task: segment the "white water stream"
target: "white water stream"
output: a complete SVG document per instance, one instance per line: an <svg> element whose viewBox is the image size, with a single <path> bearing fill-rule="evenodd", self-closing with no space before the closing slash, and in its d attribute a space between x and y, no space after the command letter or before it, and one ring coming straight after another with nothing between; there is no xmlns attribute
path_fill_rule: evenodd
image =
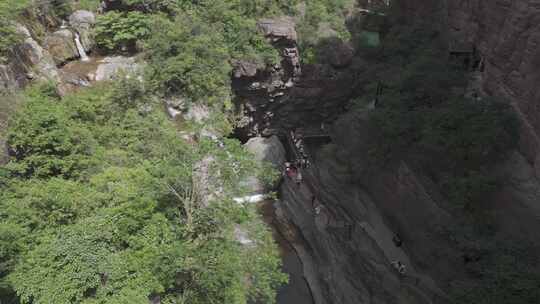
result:
<svg viewBox="0 0 540 304"><path fill-rule="evenodd" d="M75 33L75 43L81 59L81 61L89 61L89 58L86 53L80 39L80 35L77 33Z"/></svg>

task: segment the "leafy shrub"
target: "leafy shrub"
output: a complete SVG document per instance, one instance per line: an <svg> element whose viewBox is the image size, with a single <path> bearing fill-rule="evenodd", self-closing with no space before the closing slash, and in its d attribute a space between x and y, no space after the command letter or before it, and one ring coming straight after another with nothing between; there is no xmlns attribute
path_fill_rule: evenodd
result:
<svg viewBox="0 0 540 304"><path fill-rule="evenodd" d="M304 16L297 25L297 29L300 41L299 40L300 51L308 55L311 53L310 48L314 48L318 43L321 38L328 38L332 36L336 36L344 41L351 37L345 25L345 16L346 10L354 4L354 1L348 0L312 0L306 2L305 10L302 15Z"/></svg>
<svg viewBox="0 0 540 304"><path fill-rule="evenodd" d="M83 168L89 165L90 157L92 153L92 136L83 128L71 123L68 114L59 103L44 92L30 97L15 116L11 124L7 142L16 160L8 165L13 174L26 177L34 176L38 177L61 176L69 177L75 175Z"/></svg>
<svg viewBox="0 0 540 304"><path fill-rule="evenodd" d="M223 36L197 18L188 16L179 16L173 21L160 17L154 19L152 35L147 42L146 46L148 57L150 61L150 78L154 87L168 93L183 93L193 101L205 101L209 103L227 98L230 94L230 75L231 67L229 63L229 54Z"/></svg>
<svg viewBox="0 0 540 304"><path fill-rule="evenodd" d="M101 2L100 0L80 0L75 3L74 4L75 8L81 10L95 11L98 9Z"/></svg>
<svg viewBox="0 0 540 304"><path fill-rule="evenodd" d="M11 144L20 157L13 158L8 166L12 178L0 184L0 246L0 296L13 297L10 288L16 292L21 303L45 302L70 303L146 303L153 295L160 295L163 302L181 300L191 303L243 303L260 299L270 304L274 301L276 287L287 279L280 272L280 261L270 235L252 207L244 207L232 202L232 195L238 191L237 180L257 173L257 167L238 141L225 140L225 148L217 149L213 141L202 139L200 145L191 145L179 138L173 123L167 119L161 108L153 105L145 92L138 89L134 82L128 81L113 86L101 86L59 99L47 85L27 93L25 104L10 126ZM216 158L215 171L219 172L226 197L203 207L194 193L193 168L198 161L209 154ZM239 245L232 233L237 225L247 226L258 246L247 249ZM145 111L140 111L140 104L150 105ZM86 137L78 137L82 129Z"/></svg>
<svg viewBox="0 0 540 304"><path fill-rule="evenodd" d="M135 50L137 41L148 37L149 33L149 24L148 17L142 13L136 11L124 13L122 12L111 11L103 15L98 16L95 27L96 43L101 47L108 51L119 50L127 50L131 51Z"/></svg>

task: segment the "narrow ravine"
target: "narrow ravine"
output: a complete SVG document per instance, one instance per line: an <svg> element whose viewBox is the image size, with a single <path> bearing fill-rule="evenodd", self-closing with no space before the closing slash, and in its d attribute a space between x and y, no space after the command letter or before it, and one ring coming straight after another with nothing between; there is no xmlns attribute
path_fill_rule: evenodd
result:
<svg viewBox="0 0 540 304"><path fill-rule="evenodd" d="M275 215L274 201L270 200L260 203L260 210L264 220L271 229L276 243L279 248L280 255L283 263L282 270L289 275L289 283L280 287L278 290L277 299L277 304L310 304L314 303L309 287L305 279L303 270L302 263L295 250L289 241L285 239L279 230L279 224L276 220Z"/></svg>

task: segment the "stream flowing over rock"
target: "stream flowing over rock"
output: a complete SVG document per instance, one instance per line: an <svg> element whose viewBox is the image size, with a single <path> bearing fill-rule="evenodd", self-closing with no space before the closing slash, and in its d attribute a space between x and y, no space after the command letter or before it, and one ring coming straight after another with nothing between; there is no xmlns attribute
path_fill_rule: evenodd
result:
<svg viewBox="0 0 540 304"><path fill-rule="evenodd" d="M72 28L80 35L81 42L83 46L85 51L88 52L94 48L95 42L92 37L91 28L96 23L95 15L91 12L83 10L79 10L74 12L73 14L69 16L69 23Z"/></svg>

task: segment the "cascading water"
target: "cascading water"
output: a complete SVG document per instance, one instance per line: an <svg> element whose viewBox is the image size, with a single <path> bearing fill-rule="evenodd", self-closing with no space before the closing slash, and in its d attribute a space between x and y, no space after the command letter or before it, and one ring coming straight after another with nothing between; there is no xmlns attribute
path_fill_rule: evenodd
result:
<svg viewBox="0 0 540 304"><path fill-rule="evenodd" d="M75 43L79 53L82 62L83 61L89 61L89 58L86 53L80 39L80 35L77 33L75 33Z"/></svg>

